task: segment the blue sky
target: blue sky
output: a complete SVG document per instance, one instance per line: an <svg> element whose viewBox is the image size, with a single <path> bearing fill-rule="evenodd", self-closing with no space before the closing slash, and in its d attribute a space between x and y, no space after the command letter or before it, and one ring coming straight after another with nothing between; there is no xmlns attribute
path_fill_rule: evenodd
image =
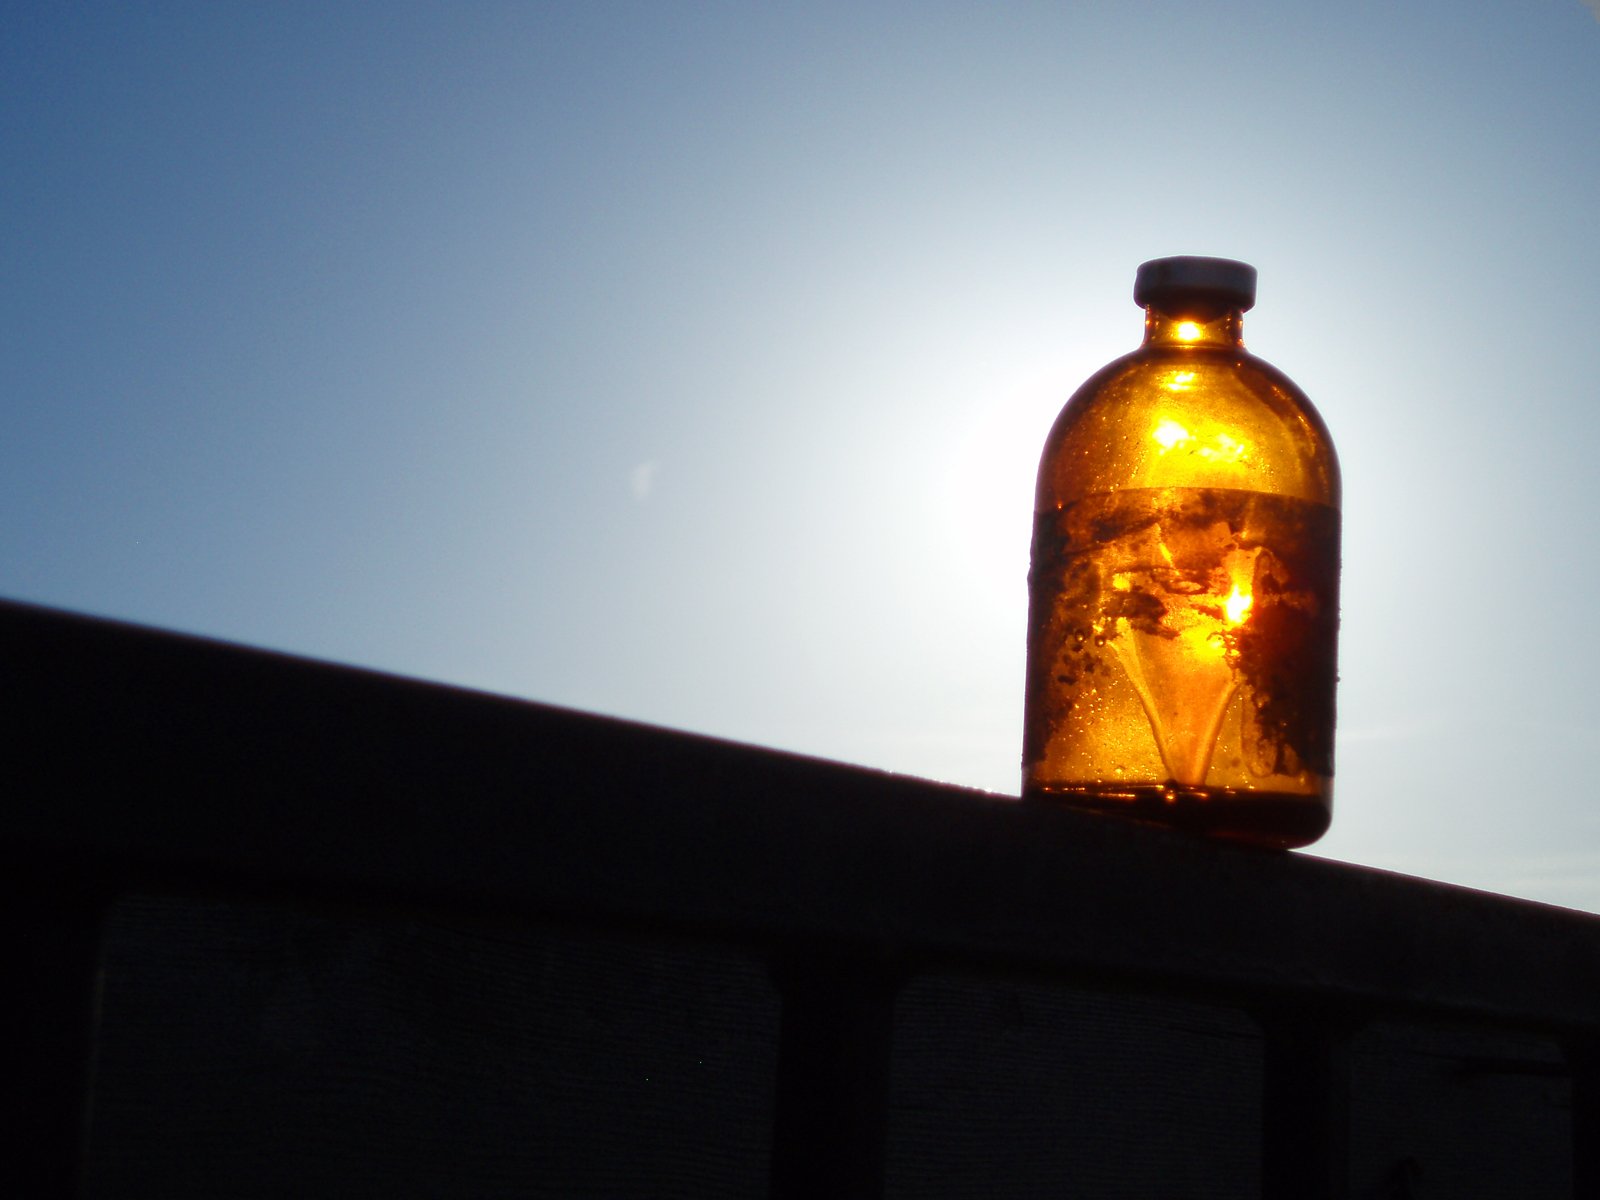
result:
<svg viewBox="0 0 1600 1200"><path fill-rule="evenodd" d="M1600 524L1592 463L1600 416L1590 319L1600 294L1600 18L1585 3L1284 5L1239 4L545 4L5 5L0 54L0 305L0 594L1014 793L1017 783L1032 477L1046 430L1076 384L1140 336L1130 285L1138 262L1172 252L1238 256L1261 271L1246 341L1309 392L1335 435L1345 475L1344 619L1334 828L1312 853L1600 911L1600 695L1592 597L1600 583Z"/></svg>

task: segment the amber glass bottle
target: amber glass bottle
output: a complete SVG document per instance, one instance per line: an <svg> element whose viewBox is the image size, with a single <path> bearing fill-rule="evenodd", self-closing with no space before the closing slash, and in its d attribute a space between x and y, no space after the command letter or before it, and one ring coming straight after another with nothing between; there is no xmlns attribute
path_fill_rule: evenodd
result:
<svg viewBox="0 0 1600 1200"><path fill-rule="evenodd" d="M1150 261L1139 268L1134 299L1146 309L1143 346L1094 374L1070 399L1048 435L1038 477L1032 550L1023 772L1023 794L1184 827L1208 835L1278 847L1308 845L1325 831L1330 820L1338 611L1340 477L1332 440L1312 404L1283 374L1243 349L1242 314L1254 304L1256 270L1232 260L1186 257Z"/></svg>

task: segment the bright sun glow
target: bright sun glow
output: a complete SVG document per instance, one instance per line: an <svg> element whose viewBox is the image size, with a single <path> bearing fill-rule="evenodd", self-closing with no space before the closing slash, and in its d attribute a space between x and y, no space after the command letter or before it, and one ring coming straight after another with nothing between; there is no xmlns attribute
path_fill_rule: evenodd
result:
<svg viewBox="0 0 1600 1200"><path fill-rule="evenodd" d="M1190 321L1182 321L1177 325L1176 332L1178 340L1186 342L1198 341L1201 336L1201 327L1197 323Z"/></svg>
<svg viewBox="0 0 1600 1200"><path fill-rule="evenodd" d="M1236 584L1231 593L1224 603L1225 610L1229 624L1240 625L1247 617L1253 601L1250 593L1241 591Z"/></svg>

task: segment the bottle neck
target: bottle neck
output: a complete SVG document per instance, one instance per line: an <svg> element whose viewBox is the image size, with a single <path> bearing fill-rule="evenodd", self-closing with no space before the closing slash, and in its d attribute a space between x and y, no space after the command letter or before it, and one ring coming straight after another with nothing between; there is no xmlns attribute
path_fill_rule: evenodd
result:
<svg viewBox="0 0 1600 1200"><path fill-rule="evenodd" d="M1187 349L1243 349L1242 328L1243 310L1238 308L1204 310L1196 307L1169 313L1153 306L1146 309L1144 347Z"/></svg>

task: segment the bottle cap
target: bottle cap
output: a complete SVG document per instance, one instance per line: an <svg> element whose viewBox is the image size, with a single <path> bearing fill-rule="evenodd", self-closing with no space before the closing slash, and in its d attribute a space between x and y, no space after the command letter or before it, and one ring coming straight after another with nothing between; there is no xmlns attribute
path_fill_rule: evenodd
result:
<svg viewBox="0 0 1600 1200"><path fill-rule="evenodd" d="M1228 259L1196 256L1175 256L1146 261L1138 269L1134 290L1134 301L1142 307L1178 300L1200 301L1248 310L1254 305L1257 273L1255 268L1243 262Z"/></svg>

